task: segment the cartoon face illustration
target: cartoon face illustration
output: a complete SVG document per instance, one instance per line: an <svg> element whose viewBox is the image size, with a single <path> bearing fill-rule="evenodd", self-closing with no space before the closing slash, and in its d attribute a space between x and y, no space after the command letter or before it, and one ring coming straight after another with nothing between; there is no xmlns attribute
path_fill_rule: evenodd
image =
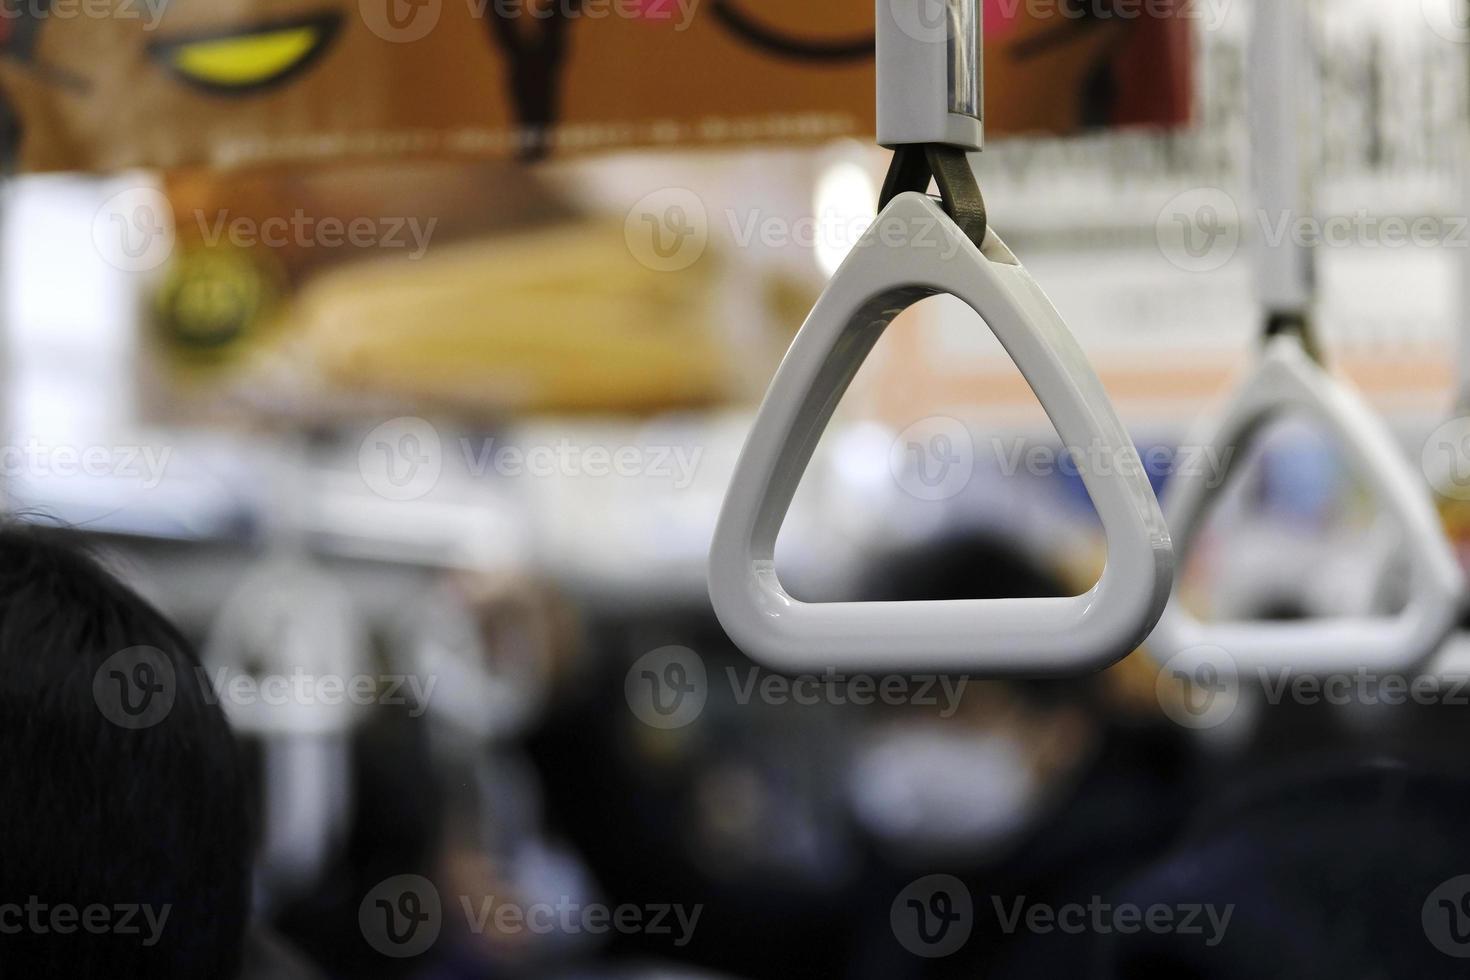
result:
<svg viewBox="0 0 1470 980"><path fill-rule="evenodd" d="M454 153L446 135L458 130L503 133L512 127L513 111L505 96L501 59L466 0L438 0L438 25L410 43L382 37L393 20L364 12L416 5L400 0L139 0L116 6L137 16L52 17L34 0L35 13L0 38L0 88L20 123L19 166L25 170L114 170L143 166L166 169L203 164L227 167L337 159Z"/></svg>
<svg viewBox="0 0 1470 980"><path fill-rule="evenodd" d="M872 134L874 98L873 7L850 0L462 0L125 0L104 17L51 15L49 0L27 0L24 16L0 18L0 99L13 115L0 129L19 127L12 153L23 170L114 170L135 167L296 165L352 159L528 157L633 146L806 141ZM1157 19L1034 18L999 6L987 28L987 70L1002 98L985 107L990 132L1067 130L1117 120L1130 78L1112 71L1131 43L1138 92L1159 92L1175 82L1136 41L1148 33L1188 36ZM1186 94L1150 111L1154 122L1178 122Z"/></svg>

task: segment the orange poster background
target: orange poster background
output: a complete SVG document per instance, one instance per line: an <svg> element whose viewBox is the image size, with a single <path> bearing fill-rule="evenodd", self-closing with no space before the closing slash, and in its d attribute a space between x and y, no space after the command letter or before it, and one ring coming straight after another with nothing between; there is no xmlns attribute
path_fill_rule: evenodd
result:
<svg viewBox="0 0 1470 980"><path fill-rule="evenodd" d="M697 146L806 141L872 134L875 77L868 45L874 14L871 0L661 0L552 0L553 11L580 10L553 31L550 19L524 13L539 0L334 0L325 6L296 0L172 0L151 18L149 0L132 0L133 17L75 16L76 3L43 17L7 14L0 22L0 97L20 136L6 154L18 169L108 171L132 167L236 167L326 160L425 157L493 158L646 146ZM1083 18L1055 14L1067 4L996 3L986 7L1016 11L1014 20L987 22L987 128L991 136L1032 132L1062 134L1095 126L1183 124L1190 104L1188 22L1175 18ZM271 75L283 29L305 38L309 55ZM236 73L223 84L188 74L197 63ZM754 39L742 24L791 43L786 50ZM248 75L253 58L260 63L260 78ZM494 12L521 11L513 23ZM411 25L392 39L392 24Z"/></svg>

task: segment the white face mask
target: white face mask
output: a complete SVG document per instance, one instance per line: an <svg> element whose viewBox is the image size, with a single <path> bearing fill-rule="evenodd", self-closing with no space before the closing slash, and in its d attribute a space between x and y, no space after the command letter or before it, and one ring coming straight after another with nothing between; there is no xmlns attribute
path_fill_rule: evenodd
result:
<svg viewBox="0 0 1470 980"><path fill-rule="evenodd" d="M531 601L509 593L502 602L479 606L441 583L410 605L411 613L400 625L408 675L422 680L421 690L415 692L420 709L464 738L479 742L513 737L533 722L547 700L551 668L546 629Z"/></svg>
<svg viewBox="0 0 1470 980"><path fill-rule="evenodd" d="M1010 733L991 734L962 726L917 729L885 734L859 752L850 774L850 792L858 821L879 840L908 855L961 852L967 854L993 852L1007 846L1027 828L1036 815L1045 796L1045 784L1021 742Z"/></svg>

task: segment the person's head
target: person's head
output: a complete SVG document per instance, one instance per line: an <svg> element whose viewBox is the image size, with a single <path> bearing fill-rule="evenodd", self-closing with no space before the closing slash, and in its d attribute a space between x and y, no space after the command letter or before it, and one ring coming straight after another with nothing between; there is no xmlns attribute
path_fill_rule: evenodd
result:
<svg viewBox="0 0 1470 980"><path fill-rule="evenodd" d="M239 748L186 639L165 617L59 532L11 524L0 526L0 908L0 977L233 977L248 915L251 838L247 783Z"/></svg>

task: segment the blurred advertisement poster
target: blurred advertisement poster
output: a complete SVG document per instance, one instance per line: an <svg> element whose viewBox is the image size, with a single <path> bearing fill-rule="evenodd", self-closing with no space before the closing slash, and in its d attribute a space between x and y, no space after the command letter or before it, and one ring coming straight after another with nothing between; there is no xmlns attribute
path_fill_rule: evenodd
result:
<svg viewBox="0 0 1470 980"><path fill-rule="evenodd" d="M536 158L632 147L725 146L871 137L874 124L873 2L866 0L328 0L0 0L0 132L12 169L106 171L137 167L242 167L339 160ZM1188 121L1191 33L1209 29L1216 0L984 0L989 133L1067 133L1112 126L1177 126ZM902 5L899 20L917 31L943 29L945 3L940 0L878 0Z"/></svg>

